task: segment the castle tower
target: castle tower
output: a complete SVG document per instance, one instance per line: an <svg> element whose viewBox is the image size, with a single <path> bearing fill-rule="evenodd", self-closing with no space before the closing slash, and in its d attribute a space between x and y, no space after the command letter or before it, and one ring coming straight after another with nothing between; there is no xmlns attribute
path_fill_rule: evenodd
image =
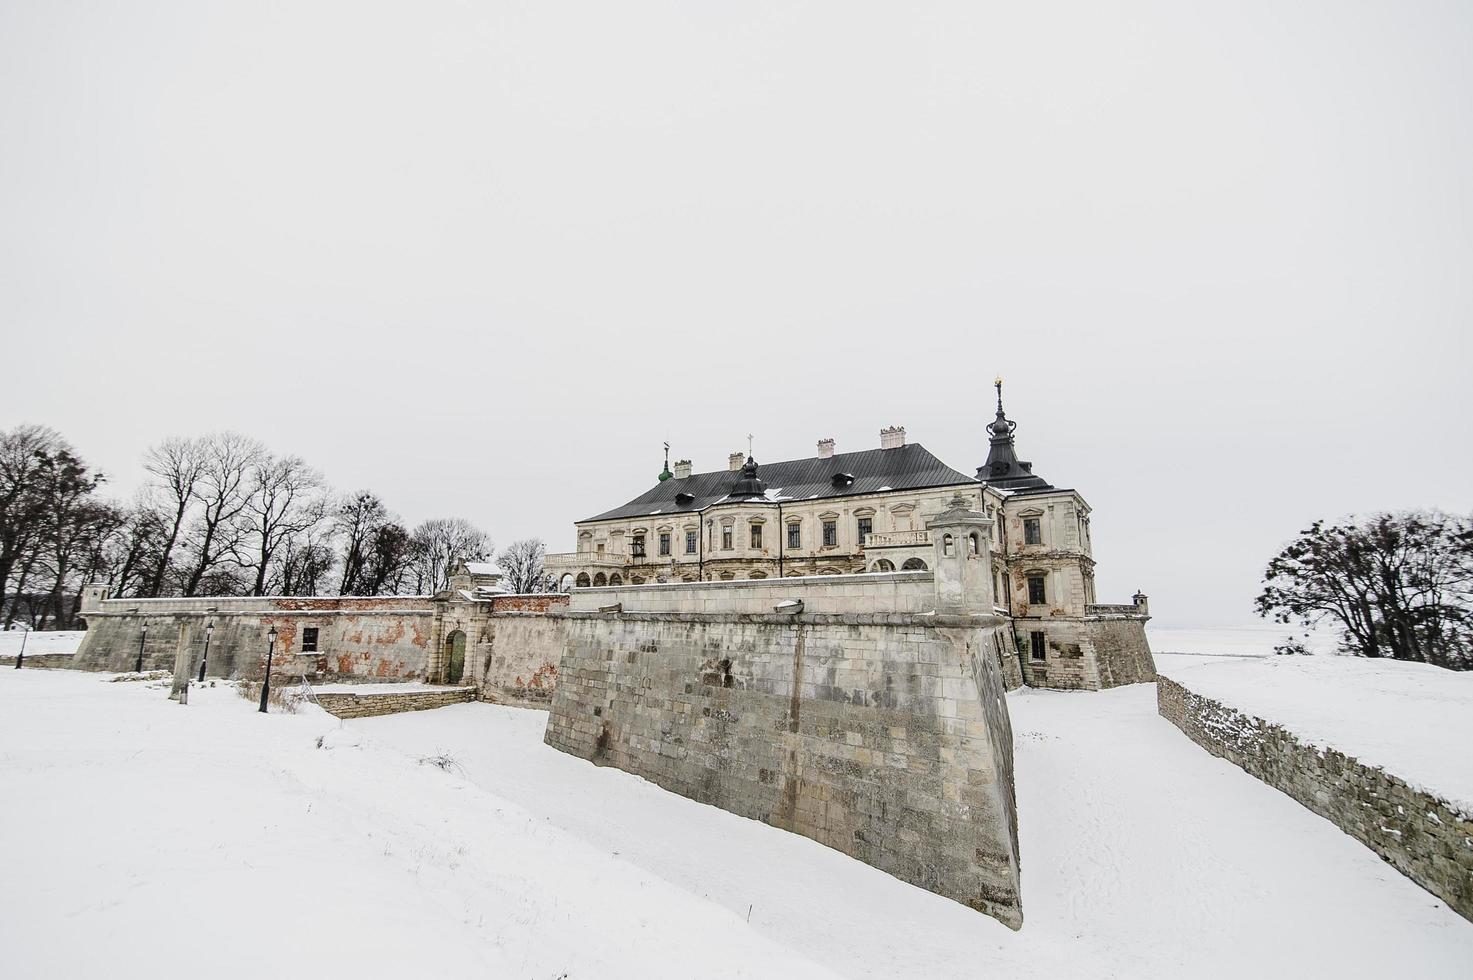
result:
<svg viewBox="0 0 1473 980"><path fill-rule="evenodd" d="M994 607L993 581L990 543L993 523L985 514L971 509L969 500L959 491L953 498L947 509L930 520L927 525L934 550L933 563L938 612L954 614L992 614Z"/></svg>

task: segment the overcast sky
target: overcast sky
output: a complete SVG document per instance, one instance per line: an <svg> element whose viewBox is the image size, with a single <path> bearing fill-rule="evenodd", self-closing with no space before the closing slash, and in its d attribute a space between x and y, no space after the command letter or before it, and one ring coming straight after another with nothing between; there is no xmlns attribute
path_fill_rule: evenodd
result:
<svg viewBox="0 0 1473 980"><path fill-rule="evenodd" d="M233 428L308 459L341 489L373 488L407 520L465 515L503 543L532 534L571 551L572 522L637 496L659 473L663 440L707 471L754 435L758 461L808 456L826 435L843 451L877 446L879 428L896 423L951 465L969 474L985 457L993 375L1004 375L1022 456L1054 484L1079 488L1091 505L1101 602L1148 591L1159 623L1247 623L1263 564L1310 519L1416 505L1468 510L1473 458L1468 448L1473 228L1473 6L1463 3L612 3L498 2L84 3L8 0L0 8L0 428L27 420L56 426L127 495L140 482L140 452L164 436Z"/></svg>

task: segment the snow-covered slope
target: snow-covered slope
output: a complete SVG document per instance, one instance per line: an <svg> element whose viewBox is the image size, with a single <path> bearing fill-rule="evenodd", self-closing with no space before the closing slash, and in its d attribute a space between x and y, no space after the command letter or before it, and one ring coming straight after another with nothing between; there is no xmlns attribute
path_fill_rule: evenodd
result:
<svg viewBox="0 0 1473 980"><path fill-rule="evenodd" d="M1253 660L1228 658L1180 658L1164 656L1157 659L1158 670L1198 694L1283 727L1308 744L1331 747L1398 776L1473 813L1473 672L1457 672L1423 664L1336 656L1284 656Z"/></svg>
<svg viewBox="0 0 1473 980"><path fill-rule="evenodd" d="M7 977L64 976L491 976L546 978L765 976L1100 978L1295 976L1460 978L1473 958L1473 928L1317 816L1192 744L1156 714L1149 684L1096 694L1023 691L1009 697L1016 740L1025 923L1020 933L805 839L677 797L639 779L546 749L541 712L476 704L340 724L318 713L261 716L230 691L205 689L187 708L168 703L160 689L61 672L0 672L0 791L7 828L0 840L0 938ZM443 752L456 760L449 772L417 761Z"/></svg>
<svg viewBox="0 0 1473 980"><path fill-rule="evenodd" d="M31 631L11 630L0 632L0 658L13 659L21 650L23 641L26 656L46 654L57 655L70 655L75 653L85 635L85 631Z"/></svg>

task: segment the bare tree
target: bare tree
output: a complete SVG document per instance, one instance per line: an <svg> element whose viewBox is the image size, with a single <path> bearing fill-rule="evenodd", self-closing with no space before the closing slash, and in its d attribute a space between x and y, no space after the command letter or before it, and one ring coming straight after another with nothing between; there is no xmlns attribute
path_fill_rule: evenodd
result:
<svg viewBox="0 0 1473 980"><path fill-rule="evenodd" d="M317 528L325 519L326 508L320 475L297 456L278 457L262 456L252 471L250 485L241 514L242 544L238 553L241 567L255 570L251 594L264 595L279 569L275 566L287 551L300 549L299 537Z"/></svg>
<svg viewBox="0 0 1473 980"><path fill-rule="evenodd" d="M497 555L496 564L505 573L507 587L514 593L523 594L550 591L552 583L544 568L546 545L541 539L531 538L515 541Z"/></svg>
<svg viewBox="0 0 1473 980"><path fill-rule="evenodd" d="M448 589L450 574L458 564L468 561L484 561L489 559L494 550L490 537L462 518L427 520L416 527L412 535L409 574L417 594L431 594Z"/></svg>
<svg viewBox="0 0 1473 980"><path fill-rule="evenodd" d="M188 567L182 590L185 596L199 595L202 590L216 594L233 591L236 578L220 566L236 557L241 538L240 518L250 498L253 474L266 453L259 442L237 434L228 432L202 439L204 463L199 483L200 511L192 524L188 545Z"/></svg>
<svg viewBox="0 0 1473 980"><path fill-rule="evenodd" d="M1297 620L1307 627L1328 619L1344 630L1346 650L1357 655L1421 661L1455 669L1473 666L1473 520L1434 512L1382 514L1332 527L1316 521L1267 565L1264 590L1256 600L1258 614L1285 623Z"/></svg>
<svg viewBox="0 0 1473 980"><path fill-rule="evenodd" d="M43 426L24 425L0 433L0 610L8 627L17 614L16 601L38 559L45 503L42 475L44 469L56 453L69 447L54 430ZM13 580L16 586L7 598L7 592Z"/></svg>
<svg viewBox="0 0 1473 980"><path fill-rule="evenodd" d="M160 495L166 503L168 516L165 521L165 531L151 576L142 594L155 597L161 594L173 552L192 506L199 500L200 485L205 473L208 455L205 441L198 439L169 438L145 453L144 468L151 476Z"/></svg>

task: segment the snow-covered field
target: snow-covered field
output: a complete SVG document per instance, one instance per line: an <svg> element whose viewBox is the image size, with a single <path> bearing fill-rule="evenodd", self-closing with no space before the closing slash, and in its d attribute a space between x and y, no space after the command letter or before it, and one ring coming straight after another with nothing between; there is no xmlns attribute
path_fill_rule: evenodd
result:
<svg viewBox="0 0 1473 980"><path fill-rule="evenodd" d="M809 841L667 793L635 777L563 755L542 746L543 712L478 704L341 723L316 710L263 716L226 686L197 690L186 708L166 701L164 689L65 671L0 671L0 960L4 977L114 976L525 977L914 977L1099 978L1294 976L1462 978L1473 961L1473 927L1322 819L1191 743L1156 714L1150 684L1090 695L1025 690L1009 697L1016 739L1025 922L1020 933ZM454 760L444 769L420 760L445 753Z"/></svg>
<svg viewBox="0 0 1473 980"><path fill-rule="evenodd" d="M1265 623L1236 626L1194 627L1159 626L1152 622L1146 628L1149 644L1153 653L1184 653L1225 656L1273 656L1275 646L1284 643L1290 636L1302 640L1314 654L1333 654L1338 647L1340 636L1336 631L1328 629L1309 630L1307 640L1305 629Z"/></svg>
<svg viewBox="0 0 1473 980"><path fill-rule="evenodd" d="M0 632L0 658L13 659L21 650L24 636L24 651L27 656L46 654L59 655L67 655L74 654L85 635L85 631L30 631L13 630Z"/></svg>
<svg viewBox="0 0 1473 980"><path fill-rule="evenodd" d="M1473 813L1473 674L1421 664L1347 657L1285 656L1258 659L1161 657L1157 658L1158 669L1192 691L1286 728L1308 744L1332 747L1367 764L1382 768Z"/></svg>

